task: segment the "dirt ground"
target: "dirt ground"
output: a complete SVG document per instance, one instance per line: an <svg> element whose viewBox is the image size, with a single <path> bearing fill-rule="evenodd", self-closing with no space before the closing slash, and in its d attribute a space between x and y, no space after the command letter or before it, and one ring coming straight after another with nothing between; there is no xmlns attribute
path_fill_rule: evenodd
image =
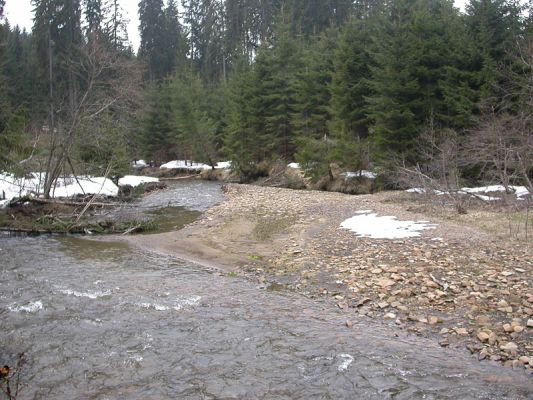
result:
<svg viewBox="0 0 533 400"><path fill-rule="evenodd" d="M345 312L348 329L357 314L374 318L416 334L434 338L443 346L465 346L475 357L502 362L506 366L533 370L533 259L530 244L508 230L506 224L490 223L484 228L482 219L499 219L498 215L484 211L477 215L460 216L442 209L436 212L420 205L405 193L385 192L372 195L352 196L338 193L294 190L233 184L226 186L226 201L206 212L200 219L177 232L127 237L128 241L145 249L173 255L186 260L224 269L229 273L245 275L264 285L298 291L310 297L325 297ZM340 227L341 222L362 210L371 210L381 215L394 215L400 220L425 220L437 225L435 229L423 231L421 237L395 240L364 238Z"/></svg>

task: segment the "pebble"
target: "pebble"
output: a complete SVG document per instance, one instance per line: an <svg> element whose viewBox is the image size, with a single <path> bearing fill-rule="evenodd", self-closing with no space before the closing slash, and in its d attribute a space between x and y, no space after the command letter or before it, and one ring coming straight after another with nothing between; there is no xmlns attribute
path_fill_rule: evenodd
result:
<svg viewBox="0 0 533 400"><path fill-rule="evenodd" d="M455 333L456 331L457 335L462 336L467 336L469 335L467 329L465 328L455 328Z"/></svg>
<svg viewBox="0 0 533 400"><path fill-rule="evenodd" d="M533 328L533 319L528 319L526 326L529 328Z"/></svg>
<svg viewBox="0 0 533 400"><path fill-rule="evenodd" d="M500 348L502 350L509 353L516 352L518 349L518 347L516 343L512 342L509 342L504 345L501 345Z"/></svg>
<svg viewBox="0 0 533 400"><path fill-rule="evenodd" d="M488 342L490 337L490 334L486 332L482 331L480 332L478 332L477 337L481 342Z"/></svg>

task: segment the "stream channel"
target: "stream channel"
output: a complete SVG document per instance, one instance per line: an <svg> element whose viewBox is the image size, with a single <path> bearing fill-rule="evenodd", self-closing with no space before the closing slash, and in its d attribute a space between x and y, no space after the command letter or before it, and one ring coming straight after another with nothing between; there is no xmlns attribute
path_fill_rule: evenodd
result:
<svg viewBox="0 0 533 400"><path fill-rule="evenodd" d="M351 330L344 325L346 316L325 303L285 291L265 291L252 282L165 256L140 251L125 244L89 240L73 236L42 236L35 238L0 238L0 365L16 363L16 354L24 352L26 361L20 370L21 389L17 399L493 399L527 399L533 397L532 379L522 371L515 371L487 362L480 363L464 351L441 348L435 341L405 334L380 323L366 319L356 320ZM219 184L192 181L173 184L169 189L145 197L138 205L140 211L179 206L201 211L223 200Z"/></svg>

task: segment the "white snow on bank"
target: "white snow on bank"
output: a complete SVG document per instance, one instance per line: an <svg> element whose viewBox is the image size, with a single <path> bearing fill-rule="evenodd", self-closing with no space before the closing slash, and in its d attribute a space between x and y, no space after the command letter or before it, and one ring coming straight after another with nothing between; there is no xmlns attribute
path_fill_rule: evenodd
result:
<svg viewBox="0 0 533 400"><path fill-rule="evenodd" d="M213 168L207 164L181 160L174 160L160 166L161 169L176 169L199 170L208 170ZM231 169L231 161L223 161L219 162L215 165L215 169Z"/></svg>
<svg viewBox="0 0 533 400"><path fill-rule="evenodd" d="M223 162L218 162L215 167L215 169L231 169L231 161L221 161Z"/></svg>
<svg viewBox="0 0 533 400"><path fill-rule="evenodd" d="M72 197L78 195L96 194L104 196L109 196L114 197L118 195L118 188L110 179L102 177L78 177L78 182L73 178L59 179L55 189L53 190L52 197Z"/></svg>
<svg viewBox="0 0 533 400"><path fill-rule="evenodd" d="M210 169L212 168L208 165L201 163L187 161L181 160L174 160L160 166L161 169L180 169L199 170Z"/></svg>
<svg viewBox="0 0 533 400"><path fill-rule="evenodd" d="M467 193L483 193L500 192L505 193L505 187L502 185L489 185L491 186L477 187L472 188L466 187L460 190ZM513 191L517 198L523 197L529 194L528 189L524 186L508 186Z"/></svg>
<svg viewBox="0 0 533 400"><path fill-rule="evenodd" d="M364 177L368 179L375 179L377 176L377 174L371 171L364 170L360 170L360 171L351 172L351 171L340 173L342 174L340 175L345 177L345 179L349 179L359 177Z"/></svg>
<svg viewBox="0 0 533 400"><path fill-rule="evenodd" d="M142 160L135 160L137 161L132 161L131 165L133 168L137 168L139 169L147 167L147 165L146 161Z"/></svg>
<svg viewBox="0 0 533 400"><path fill-rule="evenodd" d="M495 192L505 193L506 191L504 185L488 185L490 186L474 187L465 187L458 190L458 193L462 194L466 194L475 195L475 197L485 201L496 201L501 199L498 197L483 195L479 193L497 193ZM509 186L509 189L512 190L517 199L522 199L530 194L528 190L525 186ZM406 190L406 192L413 193L422 194L426 193L426 189L422 188L413 188ZM443 195L448 194L448 192L436 190L432 190L434 194L439 196Z"/></svg>
<svg viewBox="0 0 533 400"><path fill-rule="evenodd" d="M118 195L118 188L110 179L102 177L96 177L80 176L77 180L72 177L61 178L57 180L56 186L52 189L51 197L56 198L63 198L70 197L82 194L95 194L114 197ZM5 206L11 199L28 195L37 196L42 194L44 182L44 174L32 173L25 177L20 178L8 173L0 173L0 207Z"/></svg>
<svg viewBox="0 0 533 400"><path fill-rule="evenodd" d="M300 169L301 168L299 163L293 162L291 164L290 162L287 166L290 168L296 169Z"/></svg>
<svg viewBox="0 0 533 400"><path fill-rule="evenodd" d="M379 216L375 213L367 213L357 215L342 222L340 226L345 229L353 231L360 237L367 237L377 239L397 239L413 237L419 237L422 230L433 229L437 226L426 222L427 221L399 221L393 216Z"/></svg>
<svg viewBox="0 0 533 400"><path fill-rule="evenodd" d="M128 175L119 179L118 183L120 187L121 186L129 185L133 187L136 187L142 184L154 182L159 182L158 178L143 176L138 176Z"/></svg>

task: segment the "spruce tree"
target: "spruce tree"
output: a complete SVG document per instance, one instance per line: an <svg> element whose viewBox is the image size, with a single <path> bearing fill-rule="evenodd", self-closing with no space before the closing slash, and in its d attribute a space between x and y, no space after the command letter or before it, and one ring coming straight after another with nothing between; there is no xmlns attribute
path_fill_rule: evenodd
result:
<svg viewBox="0 0 533 400"><path fill-rule="evenodd" d="M84 13L87 26L86 31L89 38L97 35L101 32L102 28L103 18L103 13L102 4L101 0L84 0L84 4L85 8Z"/></svg>
<svg viewBox="0 0 533 400"><path fill-rule="evenodd" d="M146 60L148 71L148 81L155 82L164 78L170 71L166 54L167 49L163 48L165 44L164 40L166 23L164 9L164 5L162 0L141 0L139 3L139 16L140 24L139 29L141 40L139 51L139 58Z"/></svg>

